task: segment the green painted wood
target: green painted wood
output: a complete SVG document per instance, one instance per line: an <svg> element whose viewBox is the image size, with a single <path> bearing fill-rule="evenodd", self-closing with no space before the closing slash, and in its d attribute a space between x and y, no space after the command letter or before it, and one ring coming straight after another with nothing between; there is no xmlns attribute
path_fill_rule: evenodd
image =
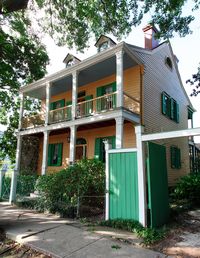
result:
<svg viewBox="0 0 200 258"><path fill-rule="evenodd" d="M67 113L65 115L67 120L70 120L72 117L72 115L71 111L72 113L72 108L70 107L68 107L65 112ZM72 105L72 101L67 101L66 104L66 106L68 106Z"/></svg>
<svg viewBox="0 0 200 258"><path fill-rule="evenodd" d="M138 185L137 162L137 152L128 152L126 153L110 153L109 156L109 219L115 219L119 218L124 219L130 219L139 220L138 193Z"/></svg>
<svg viewBox="0 0 200 258"><path fill-rule="evenodd" d="M147 166L148 191L148 207L150 210L150 227L156 227L160 226L164 224L168 221L169 217L169 210L168 187L167 167L166 160L166 150L165 146L159 145L148 141L147 146L148 151Z"/></svg>
<svg viewBox="0 0 200 258"><path fill-rule="evenodd" d="M90 102L86 102L85 105L85 115L87 116L91 115L91 114L93 111L93 103L91 100ZM85 101L93 99L93 95L88 95L90 96L85 96L85 100L87 100Z"/></svg>

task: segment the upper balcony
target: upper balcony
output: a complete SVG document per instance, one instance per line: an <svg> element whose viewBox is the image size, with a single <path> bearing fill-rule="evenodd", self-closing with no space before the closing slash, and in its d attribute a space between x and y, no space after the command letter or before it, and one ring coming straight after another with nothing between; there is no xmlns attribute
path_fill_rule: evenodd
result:
<svg viewBox="0 0 200 258"><path fill-rule="evenodd" d="M79 119L90 116L96 116L96 115L117 109L116 103L117 91L112 93L103 95L99 97L84 101L78 102L76 106L76 119ZM49 124L57 123L65 121L69 121L72 120L72 105L67 105L69 106L60 107L49 111L48 115L49 117ZM23 117L22 124L22 129L33 128L40 126L44 126L45 122L45 113L39 113L39 114L32 116ZM124 92L123 97L124 99L123 104L124 102L123 108L128 111L136 114L140 115L140 100L131 96Z"/></svg>
<svg viewBox="0 0 200 258"><path fill-rule="evenodd" d="M143 64L141 64L131 51L126 44L122 43L114 47L85 60L54 74L21 88L21 93L23 96L21 103L19 129L25 129L46 126L69 121L70 126L72 120L77 124L81 123L92 117L94 121L97 117L105 119L106 114L113 112L117 116L118 109L133 115L132 116L134 120L134 114L138 123L141 114L141 107ZM26 96L41 100L42 107L38 114L33 116L27 116L23 114L23 98Z"/></svg>

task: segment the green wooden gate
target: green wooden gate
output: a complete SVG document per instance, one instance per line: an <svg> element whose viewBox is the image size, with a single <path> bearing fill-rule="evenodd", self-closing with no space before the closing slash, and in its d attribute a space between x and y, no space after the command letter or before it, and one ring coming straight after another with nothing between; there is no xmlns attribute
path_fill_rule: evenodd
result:
<svg viewBox="0 0 200 258"><path fill-rule="evenodd" d="M166 161L166 150L165 146L159 145L148 141L147 146L148 151L147 162L147 170L148 192L148 198L149 218L149 223L151 227L156 227L160 226L164 224L168 221L169 215L169 211L168 188L167 168Z"/></svg>
<svg viewBox="0 0 200 258"><path fill-rule="evenodd" d="M118 218L125 219L133 219L139 221L138 192L138 185L137 162L137 151L131 151L121 150L124 152L109 152L108 156L109 164L109 219L114 219Z"/></svg>

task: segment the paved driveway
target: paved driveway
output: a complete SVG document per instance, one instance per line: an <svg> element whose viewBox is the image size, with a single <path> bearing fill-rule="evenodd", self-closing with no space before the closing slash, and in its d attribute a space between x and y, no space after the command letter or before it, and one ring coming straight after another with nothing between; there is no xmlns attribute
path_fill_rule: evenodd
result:
<svg viewBox="0 0 200 258"><path fill-rule="evenodd" d="M164 255L138 246L138 240L134 235L124 232L117 231L113 233L103 228L96 231L99 233L94 233L95 229L90 230L74 220L62 219L56 216L39 213L29 210L19 209L6 203L0 203L0 227L6 229L7 237L29 246L35 249L43 252L54 257L86 258L103 257L107 258L112 257L121 257L119 258L127 257L152 258L167 257ZM121 234L132 239L132 244L128 244L112 239L108 235L114 235L116 236Z"/></svg>

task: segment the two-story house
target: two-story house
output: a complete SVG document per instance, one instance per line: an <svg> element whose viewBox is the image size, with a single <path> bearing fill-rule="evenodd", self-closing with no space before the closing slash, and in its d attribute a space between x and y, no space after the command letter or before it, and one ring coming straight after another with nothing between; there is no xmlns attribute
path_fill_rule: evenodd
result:
<svg viewBox="0 0 200 258"><path fill-rule="evenodd" d="M145 48L139 47L122 42L118 44L106 36L101 36L95 45L97 49L96 54L82 61L72 55L68 54L64 60L67 67L56 73L20 88L21 103L18 139L18 155L17 165L19 170L22 140L26 136L33 136L38 137L39 141L37 165L37 173L43 175L50 172L58 171L72 163L83 158L97 158L105 162L104 139L108 139L113 148L132 148L136 146L135 125L143 125L146 133L161 132L188 128L188 108L191 113L192 106L182 84L178 69L177 60L168 41L160 44L154 36L156 29L150 25L143 29L145 40ZM180 139L158 141L166 146L169 184L174 184L179 177L189 172L188 139ZM27 96L41 100L42 107L36 116L26 117L23 113L23 99Z"/></svg>

